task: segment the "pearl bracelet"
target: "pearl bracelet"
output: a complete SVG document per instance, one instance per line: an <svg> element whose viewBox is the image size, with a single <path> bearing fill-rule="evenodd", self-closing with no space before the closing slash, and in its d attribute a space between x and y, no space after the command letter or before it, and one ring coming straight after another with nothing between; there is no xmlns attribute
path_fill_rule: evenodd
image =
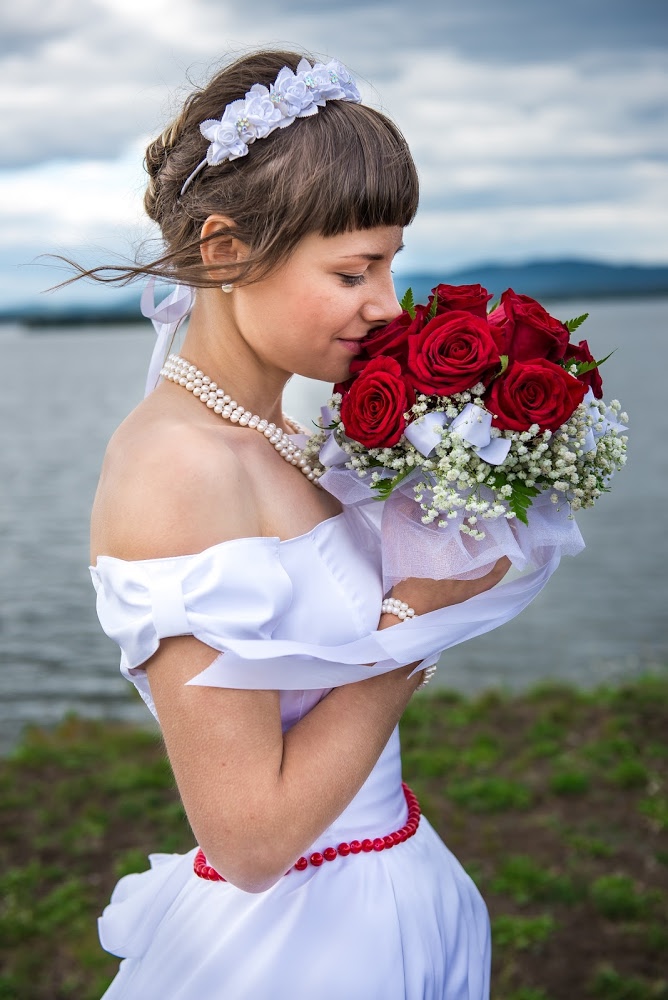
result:
<svg viewBox="0 0 668 1000"><path fill-rule="evenodd" d="M403 621L409 618L415 617L416 613L408 604L397 599L389 597L384 599L381 606L382 613L387 613L395 615ZM415 690L419 690L423 688L428 684L435 674L437 670L437 665L432 665L423 670L422 680Z"/></svg>
<svg viewBox="0 0 668 1000"><path fill-rule="evenodd" d="M383 600L381 608L381 612L396 615L401 621L415 616L415 611L407 603L390 597Z"/></svg>
<svg viewBox="0 0 668 1000"><path fill-rule="evenodd" d="M423 678L419 685L418 684L415 690L419 690L423 688L428 684L435 674L437 670L437 665L434 664L428 667L423 670Z"/></svg>

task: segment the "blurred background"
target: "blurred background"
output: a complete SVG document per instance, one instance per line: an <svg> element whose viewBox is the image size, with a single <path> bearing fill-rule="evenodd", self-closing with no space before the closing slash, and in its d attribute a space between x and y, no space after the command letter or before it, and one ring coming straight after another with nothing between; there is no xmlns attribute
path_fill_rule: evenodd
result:
<svg viewBox="0 0 668 1000"><path fill-rule="evenodd" d="M585 686L666 668L668 647L665 582L666 541L657 513L668 488L666 405L668 270L668 16L661 0L564 0L558 5L537 0L400 2L260 0L246 6L226 0L54 0L48 6L27 0L0 10L0 342L5 360L0 411L0 749L12 745L25 721L54 722L71 708L85 715L146 720L145 708L130 697L118 673L116 647L99 631L88 573L88 517L104 447L113 429L139 400L152 344L151 327L138 318L139 289L105 289L82 283L53 294L43 291L66 275L38 255L63 252L84 263L110 262L157 238L142 216L143 152L148 140L161 131L193 84L203 81L221 62L260 45L300 48L342 60L357 78L365 100L391 114L409 139L422 179L421 207L397 266L397 286L423 293L439 280L484 282L496 294L508 286L539 297L563 321L588 310L591 315L582 331L598 357L617 349L603 371L607 398L619 397L631 416L629 464L596 509L579 518L588 549L576 560L566 560L544 593L516 622L444 656L438 683L468 691L498 684L520 689L543 679L565 679ZM306 421L316 413L328 387L295 379L290 385L288 411Z"/></svg>

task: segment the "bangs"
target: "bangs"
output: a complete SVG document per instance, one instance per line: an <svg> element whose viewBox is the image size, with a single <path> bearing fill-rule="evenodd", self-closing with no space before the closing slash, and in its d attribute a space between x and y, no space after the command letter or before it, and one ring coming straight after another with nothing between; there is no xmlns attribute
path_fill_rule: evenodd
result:
<svg viewBox="0 0 668 1000"><path fill-rule="evenodd" d="M416 168L403 135L391 121L377 111L358 104L332 101L314 115L299 121L250 147L248 160L254 156L258 170L256 178L264 189L263 205L272 212L274 227L278 222L284 234L289 231L291 244L309 233L317 233L326 237L357 229L391 226L406 227L413 219L418 208L419 188Z"/></svg>
<svg viewBox="0 0 668 1000"><path fill-rule="evenodd" d="M383 116L360 105L332 102L318 114L319 122L313 119L312 139L319 162L308 198L313 230L324 236L333 236L346 231L384 226L406 227L412 222L418 207L419 188L416 169L404 138L396 127Z"/></svg>

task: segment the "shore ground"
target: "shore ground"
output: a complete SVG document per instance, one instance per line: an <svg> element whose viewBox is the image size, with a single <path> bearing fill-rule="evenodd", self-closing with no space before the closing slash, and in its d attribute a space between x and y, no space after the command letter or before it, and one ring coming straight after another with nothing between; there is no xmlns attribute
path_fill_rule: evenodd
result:
<svg viewBox="0 0 668 1000"><path fill-rule="evenodd" d="M479 885L489 907L494 935L492 1000L668 1000L668 678L648 676L630 685L584 693L563 686L545 686L520 696L490 692L473 699L440 692L416 696L402 721L405 778L418 794L424 812ZM2 841L0 845L0 1000L98 1000L117 968L117 960L100 951L94 922L120 875L145 869L147 853L183 851L194 845L160 741L154 734L134 728L69 718L53 731L30 729L11 758L0 762Z"/></svg>

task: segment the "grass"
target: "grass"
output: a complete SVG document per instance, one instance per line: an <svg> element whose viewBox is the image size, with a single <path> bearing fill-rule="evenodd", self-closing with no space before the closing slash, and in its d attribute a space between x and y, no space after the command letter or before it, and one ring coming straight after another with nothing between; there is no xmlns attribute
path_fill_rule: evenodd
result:
<svg viewBox="0 0 668 1000"><path fill-rule="evenodd" d="M402 722L405 778L418 794L426 814L478 884L489 906L493 936L493 999L506 1000L668 1000L668 680L648 678L620 688L584 693L553 684L513 698L492 691L471 700L447 692L415 697ZM187 850L194 844L160 742L151 734L132 728L69 718L54 731L29 730L12 758L0 763L0 798L3 810L0 852L0 1000L99 1000L118 963L100 950L94 922L119 876L146 868L146 854Z"/></svg>

